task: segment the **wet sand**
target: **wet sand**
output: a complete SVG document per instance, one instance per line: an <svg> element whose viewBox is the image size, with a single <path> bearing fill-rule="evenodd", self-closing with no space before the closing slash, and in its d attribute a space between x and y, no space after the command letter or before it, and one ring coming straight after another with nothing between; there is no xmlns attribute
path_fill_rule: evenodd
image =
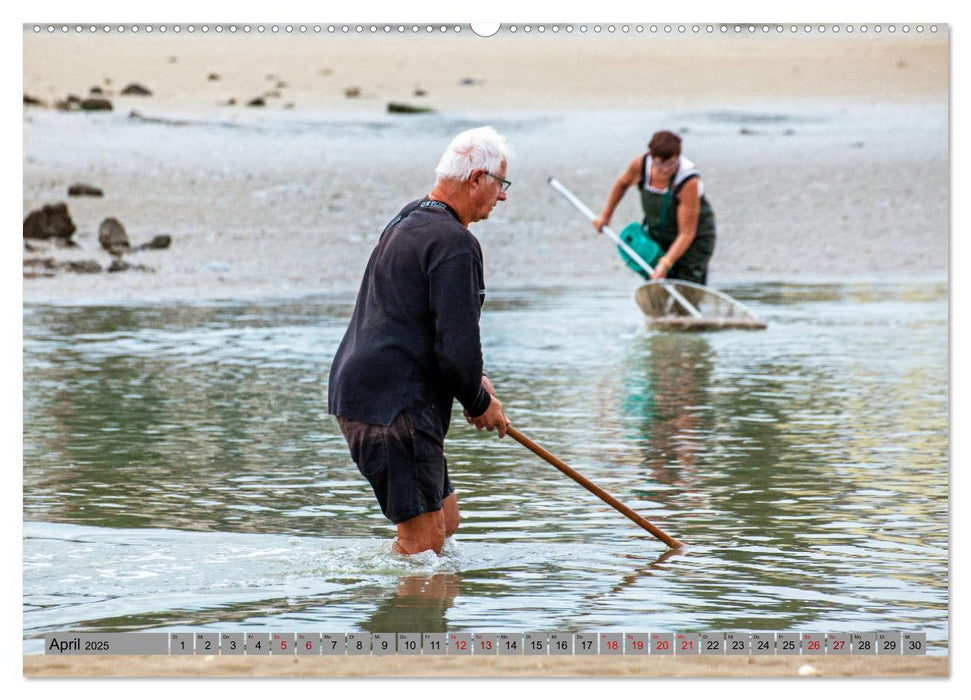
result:
<svg viewBox="0 0 971 700"><path fill-rule="evenodd" d="M469 678L474 677L537 678L588 677L643 678L700 678L704 677L749 678L856 677L860 678L921 677L945 677L949 675L948 657L808 657L682 658L541 657L503 657L481 658L437 657L405 658L401 657L329 658L188 657L184 658L148 656L102 657L52 657L27 654L24 658L24 675L28 677L349 677Z"/></svg>
<svg viewBox="0 0 971 700"><path fill-rule="evenodd" d="M615 179L657 128L681 130L687 156L698 162L717 218L719 239L710 270L710 283L818 279L947 278L949 241L948 50L946 32L921 35L587 36L314 36L32 35L24 37L24 91L49 105L24 109L24 215L45 204L66 202L77 228L75 250L38 245L24 259L93 260L106 269L112 259L97 243L98 226L108 216L119 218L136 246L160 234L173 236L171 249L128 254L125 260L150 270L92 274L66 272L24 280L24 301L63 303L243 298L353 292L377 234L404 203L430 190L434 165L452 134L486 122L507 134L514 148L509 199L472 229L483 243L488 287L637 285L585 220L546 185L554 175L597 211ZM95 86L116 105L111 113L67 113L49 107L69 93L84 96ZM640 216L636 193L628 192L612 223L618 229ZM434 115L388 115L391 100L433 107ZM104 198L65 196L75 181L103 188ZM154 91L151 97L121 96L121 89L134 81ZM244 106L261 95L266 107Z"/></svg>

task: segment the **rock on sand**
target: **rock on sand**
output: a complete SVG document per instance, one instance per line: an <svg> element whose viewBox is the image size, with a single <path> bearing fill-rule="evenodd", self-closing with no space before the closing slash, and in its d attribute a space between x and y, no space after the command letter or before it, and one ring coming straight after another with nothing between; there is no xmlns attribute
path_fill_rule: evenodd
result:
<svg viewBox="0 0 971 700"><path fill-rule="evenodd" d="M25 239L48 240L54 238L58 243L73 244L71 238L77 229L71 218L66 204L61 203L50 205L45 205L41 209L31 212L24 221L24 231L23 235Z"/></svg>
<svg viewBox="0 0 971 700"><path fill-rule="evenodd" d="M116 219L111 217L104 220L99 227L99 242L104 249L114 254L129 250L130 244L126 231L120 222Z"/></svg>

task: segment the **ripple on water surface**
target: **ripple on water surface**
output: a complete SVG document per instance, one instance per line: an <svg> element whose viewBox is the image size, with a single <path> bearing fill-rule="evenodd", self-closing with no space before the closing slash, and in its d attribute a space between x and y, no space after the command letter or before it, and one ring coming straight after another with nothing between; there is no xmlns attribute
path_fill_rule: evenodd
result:
<svg viewBox="0 0 971 700"><path fill-rule="evenodd" d="M325 407L329 366L354 299L322 298L254 303L103 307L27 307L24 316L24 621L27 648L48 630L303 630L612 630L925 631L933 653L946 651L948 615L948 308L946 285L741 285L727 289L769 322L767 331L684 334L651 333L627 292L558 289L491 292L482 319L487 368L517 428L691 548L683 554L664 555L664 546L515 442L470 430L456 411L448 443L449 471L463 507L463 526L444 557L401 558L390 552L391 527L384 521Z"/></svg>

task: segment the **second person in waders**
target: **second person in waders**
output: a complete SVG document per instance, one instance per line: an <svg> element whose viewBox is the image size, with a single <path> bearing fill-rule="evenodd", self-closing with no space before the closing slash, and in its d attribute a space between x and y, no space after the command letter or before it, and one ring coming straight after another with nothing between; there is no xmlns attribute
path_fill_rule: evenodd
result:
<svg viewBox="0 0 971 700"><path fill-rule="evenodd" d="M594 228L599 232L609 224L614 211L628 188L636 184L640 193L644 214L643 224L647 234L665 251L655 265L651 280L669 278L706 285L708 264L714 249L716 235L714 213L704 194L704 188L699 171L693 162L681 155L681 137L669 131L659 131L653 135L648 145L648 151L636 157L615 183L601 214L593 220Z"/></svg>

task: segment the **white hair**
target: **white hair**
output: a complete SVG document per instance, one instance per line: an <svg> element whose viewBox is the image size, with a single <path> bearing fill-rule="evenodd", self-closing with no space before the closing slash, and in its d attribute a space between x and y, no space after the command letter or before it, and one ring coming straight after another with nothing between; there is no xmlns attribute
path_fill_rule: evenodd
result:
<svg viewBox="0 0 971 700"><path fill-rule="evenodd" d="M449 145L440 160L435 171L437 178L463 181L469 178L474 171L481 170L494 174L498 173L503 162L511 152L506 143L506 139L488 125L467 130L457 135Z"/></svg>

